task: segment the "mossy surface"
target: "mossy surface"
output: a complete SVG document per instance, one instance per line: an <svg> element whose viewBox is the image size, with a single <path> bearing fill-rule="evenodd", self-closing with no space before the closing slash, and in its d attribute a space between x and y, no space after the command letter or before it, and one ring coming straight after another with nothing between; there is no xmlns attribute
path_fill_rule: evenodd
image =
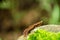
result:
<svg viewBox="0 0 60 40"><path fill-rule="evenodd" d="M56 32L51 32L41 29L36 30L34 33L30 33L28 36L27 40L60 40L60 32L54 33Z"/></svg>

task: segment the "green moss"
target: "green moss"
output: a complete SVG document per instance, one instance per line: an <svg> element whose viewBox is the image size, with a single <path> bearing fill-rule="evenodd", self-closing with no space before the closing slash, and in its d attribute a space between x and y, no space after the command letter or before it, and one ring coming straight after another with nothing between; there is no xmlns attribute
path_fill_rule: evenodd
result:
<svg viewBox="0 0 60 40"><path fill-rule="evenodd" d="M33 33L30 33L28 36L28 40L60 40L60 32L57 33L51 32L46 31L46 30L39 29L37 30Z"/></svg>

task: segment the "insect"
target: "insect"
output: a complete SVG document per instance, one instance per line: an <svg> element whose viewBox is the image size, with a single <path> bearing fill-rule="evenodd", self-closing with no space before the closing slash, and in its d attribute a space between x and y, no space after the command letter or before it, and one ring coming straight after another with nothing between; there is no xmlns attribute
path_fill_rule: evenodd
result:
<svg viewBox="0 0 60 40"><path fill-rule="evenodd" d="M32 25L31 25L27 28L24 30L23 35L26 37L29 32L30 31L36 27L40 26L40 24L41 26L43 21L41 21L36 23Z"/></svg>

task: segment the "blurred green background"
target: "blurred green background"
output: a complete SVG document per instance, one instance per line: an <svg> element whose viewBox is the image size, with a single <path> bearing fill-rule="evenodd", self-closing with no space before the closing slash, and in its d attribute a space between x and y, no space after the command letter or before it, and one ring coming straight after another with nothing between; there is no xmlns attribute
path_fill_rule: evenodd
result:
<svg viewBox="0 0 60 40"><path fill-rule="evenodd" d="M2 40L16 40L18 36L20 36L23 32L24 28L25 29L32 24L33 24L42 20L43 21L43 25L53 24L60 25L60 0L0 0L0 35L2 38ZM5 37L6 35L6 39Z"/></svg>

